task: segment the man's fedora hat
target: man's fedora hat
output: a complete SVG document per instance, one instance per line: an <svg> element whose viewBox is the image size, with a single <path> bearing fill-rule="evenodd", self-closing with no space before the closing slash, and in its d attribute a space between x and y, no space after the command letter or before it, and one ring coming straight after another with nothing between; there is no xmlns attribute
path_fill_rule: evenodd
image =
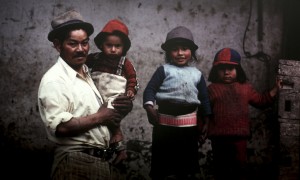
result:
<svg viewBox="0 0 300 180"><path fill-rule="evenodd" d="M74 10L71 10L59 15L53 19L51 23L52 29L49 33L48 36L48 40L52 42L56 37L58 33L59 33L65 30L70 29L77 28L81 28L85 30L89 37L94 31L94 29L92 25L92 24L89 23L84 21L82 16L81 15L81 14Z"/></svg>

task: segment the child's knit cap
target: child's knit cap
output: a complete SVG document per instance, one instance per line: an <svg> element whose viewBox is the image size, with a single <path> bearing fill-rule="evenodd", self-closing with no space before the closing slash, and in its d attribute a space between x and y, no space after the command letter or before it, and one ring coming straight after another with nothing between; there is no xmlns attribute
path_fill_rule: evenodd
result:
<svg viewBox="0 0 300 180"><path fill-rule="evenodd" d="M171 47L172 47L172 45L180 43L181 44L185 44L193 50L199 49L198 48L198 46L194 43L194 39L192 34L190 30L187 28L183 26L178 26L171 30L167 35L165 43L164 42L161 46L162 49L166 51L167 50Z"/></svg>
<svg viewBox="0 0 300 180"><path fill-rule="evenodd" d="M221 64L226 64L239 65L241 60L241 57L239 53L233 49L229 48L224 48L220 50L216 53L216 54L214 58L213 66Z"/></svg>
<svg viewBox="0 0 300 180"><path fill-rule="evenodd" d="M124 23L117 19L112 19L114 20L111 20L105 25L101 31L94 39L94 41L97 47L100 49L101 46L107 35L117 33L121 33L123 38L125 42L124 43L125 47L124 50L126 53L129 49L131 45L131 42L128 36L129 35L129 31L127 27Z"/></svg>

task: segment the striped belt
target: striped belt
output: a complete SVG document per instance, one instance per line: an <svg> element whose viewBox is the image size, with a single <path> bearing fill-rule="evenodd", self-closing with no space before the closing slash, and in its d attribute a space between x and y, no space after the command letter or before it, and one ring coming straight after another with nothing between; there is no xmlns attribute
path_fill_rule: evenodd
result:
<svg viewBox="0 0 300 180"><path fill-rule="evenodd" d="M159 124L164 125L179 127L186 127L197 126L197 113L195 112L192 113L184 115L175 116L163 114L159 114Z"/></svg>

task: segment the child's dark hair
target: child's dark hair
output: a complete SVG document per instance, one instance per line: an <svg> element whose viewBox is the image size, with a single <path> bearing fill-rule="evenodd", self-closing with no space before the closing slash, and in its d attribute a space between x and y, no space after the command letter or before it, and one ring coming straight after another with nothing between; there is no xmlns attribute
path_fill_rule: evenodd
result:
<svg viewBox="0 0 300 180"><path fill-rule="evenodd" d="M223 69L226 67L233 68L237 69L236 70L237 75L236 78L237 82L241 83L245 83L248 80L246 75L244 71L241 66L241 65L222 64L217 65L213 66L209 74L208 81L209 81L213 83L221 83L222 81L220 79L218 74L218 70Z"/></svg>

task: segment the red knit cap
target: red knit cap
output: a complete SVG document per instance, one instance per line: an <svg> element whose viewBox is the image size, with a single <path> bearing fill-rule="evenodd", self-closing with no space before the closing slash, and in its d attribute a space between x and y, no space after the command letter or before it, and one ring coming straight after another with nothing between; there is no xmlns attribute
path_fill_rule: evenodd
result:
<svg viewBox="0 0 300 180"><path fill-rule="evenodd" d="M119 31L126 35L127 37L129 34L129 32L127 27L124 23L119 20L115 19L111 20L104 26L104 27L101 32L112 33L115 31Z"/></svg>
<svg viewBox="0 0 300 180"><path fill-rule="evenodd" d="M241 60L241 57L239 53L233 49L229 48L224 48L220 50L219 50L215 56L214 60L213 65L226 64L239 65Z"/></svg>
<svg viewBox="0 0 300 180"><path fill-rule="evenodd" d="M94 41L97 47L100 49L101 45L104 40L106 36L107 35L112 34L117 32L123 34L124 41L125 47L124 49L125 53L127 52L131 45L131 42L128 36L129 35L129 31L127 27L124 23L117 19L115 19L108 21L108 22L103 28L99 34L94 38Z"/></svg>

